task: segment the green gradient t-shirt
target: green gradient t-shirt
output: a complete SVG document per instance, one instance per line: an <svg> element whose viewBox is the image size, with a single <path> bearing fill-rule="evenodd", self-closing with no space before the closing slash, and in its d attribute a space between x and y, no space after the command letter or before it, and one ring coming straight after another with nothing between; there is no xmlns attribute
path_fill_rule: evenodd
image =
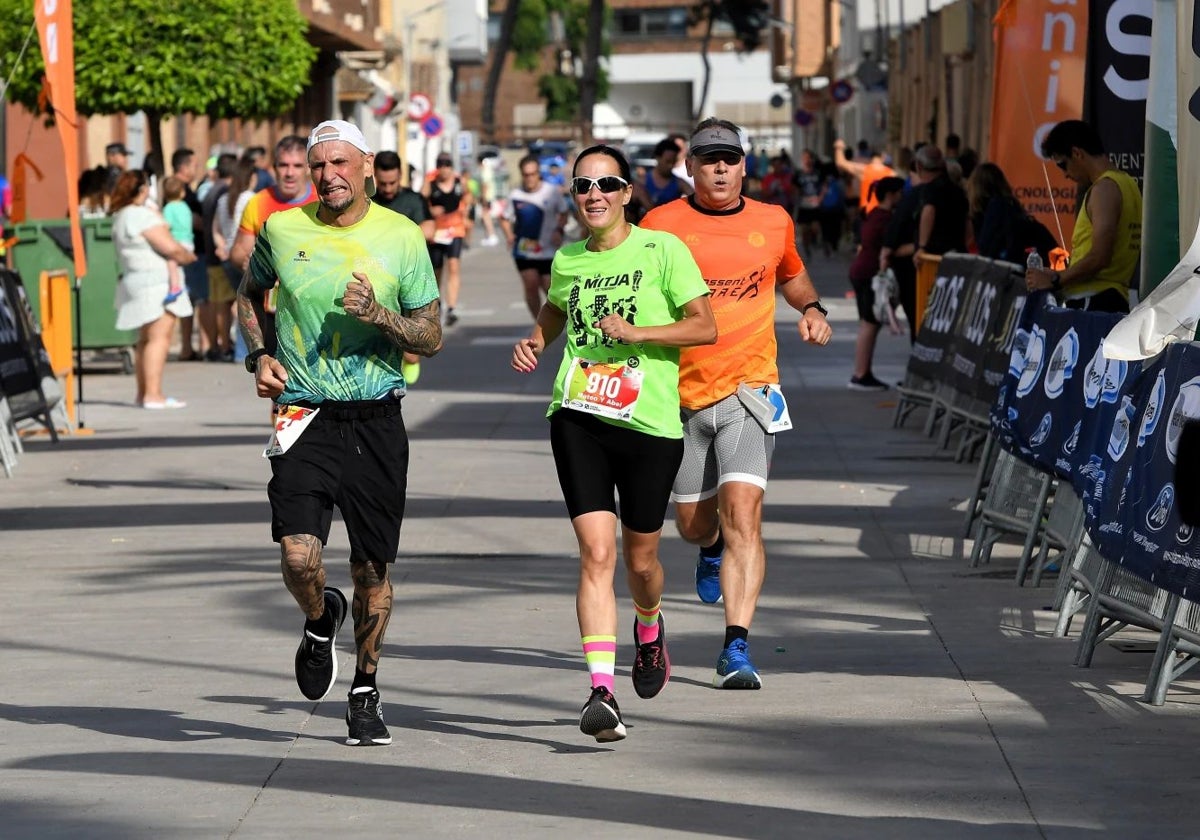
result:
<svg viewBox="0 0 1200 840"><path fill-rule="evenodd" d="M566 344L547 415L563 408L563 395L591 390L598 405L607 393L614 404L627 403L637 394L628 420L597 413L601 420L664 438L682 438L679 404L679 349L648 344L626 345L604 336L593 324L610 313L620 314L633 326L658 326L680 321L684 304L710 292L688 248L672 234L633 227L627 239L614 249L597 253L586 250L586 240L562 247L554 256L549 302L567 315ZM628 382L635 381L641 390L630 391Z"/></svg>
<svg viewBox="0 0 1200 840"><path fill-rule="evenodd" d="M393 311L420 309L438 298L438 288L420 227L403 216L371 203L363 219L346 228L332 227L316 218L320 204L314 203L272 214L258 235L249 268L255 289L270 290L278 277L276 324L278 341L277 357L289 374L280 403L383 399L406 386L401 372L402 350L387 340L381 330L346 313L340 302L355 270L364 273L370 281L379 304Z"/></svg>

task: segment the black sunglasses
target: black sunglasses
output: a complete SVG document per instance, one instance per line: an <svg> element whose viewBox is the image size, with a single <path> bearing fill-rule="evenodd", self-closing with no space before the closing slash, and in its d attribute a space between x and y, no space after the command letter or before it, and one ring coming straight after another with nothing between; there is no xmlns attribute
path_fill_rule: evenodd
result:
<svg viewBox="0 0 1200 840"><path fill-rule="evenodd" d="M702 164L710 165L719 162L723 163L729 166L735 166L742 162L742 156L732 152L714 152L696 156Z"/></svg>
<svg viewBox="0 0 1200 840"><path fill-rule="evenodd" d="M609 175L598 178L592 178L581 176L574 177L571 181L571 190L574 195L588 194L594 186L602 193L613 193L621 191L628 186L629 182L618 176Z"/></svg>
<svg viewBox="0 0 1200 840"><path fill-rule="evenodd" d="M1065 158L1061 159L1057 159L1053 161L1056 166L1063 172L1066 172L1069 164L1069 160Z"/></svg>

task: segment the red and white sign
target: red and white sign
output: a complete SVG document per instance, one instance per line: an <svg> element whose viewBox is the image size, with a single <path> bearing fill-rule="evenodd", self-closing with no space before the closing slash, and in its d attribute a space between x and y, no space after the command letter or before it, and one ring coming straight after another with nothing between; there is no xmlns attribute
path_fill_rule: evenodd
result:
<svg viewBox="0 0 1200 840"><path fill-rule="evenodd" d="M423 119L432 112L432 103L429 97L420 93L415 93L411 95L407 113L410 119L418 121Z"/></svg>

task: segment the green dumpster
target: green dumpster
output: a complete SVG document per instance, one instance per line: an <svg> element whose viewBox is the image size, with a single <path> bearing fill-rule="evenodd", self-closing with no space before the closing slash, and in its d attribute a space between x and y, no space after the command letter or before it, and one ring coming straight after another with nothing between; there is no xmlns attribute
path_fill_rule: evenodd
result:
<svg viewBox="0 0 1200 840"><path fill-rule="evenodd" d="M79 308L80 318L78 346L87 349L129 348L136 342L136 331L115 329L116 312L114 302L118 277L118 265L111 233L111 218L82 219L82 230L87 260L88 272L81 282ZM11 248L12 266L22 278L36 318L40 318L39 293L39 276L42 271L64 269L70 274L74 286L74 275L68 219L26 221L13 226L11 234L19 239Z"/></svg>

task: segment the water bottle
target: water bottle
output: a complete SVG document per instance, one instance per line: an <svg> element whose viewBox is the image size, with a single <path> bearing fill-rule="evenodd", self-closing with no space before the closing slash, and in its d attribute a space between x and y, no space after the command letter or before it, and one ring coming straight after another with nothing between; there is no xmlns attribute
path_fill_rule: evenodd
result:
<svg viewBox="0 0 1200 840"><path fill-rule="evenodd" d="M1031 248L1026 249L1027 256L1026 259L1026 269L1041 269L1045 267L1042 259L1036 248Z"/></svg>

